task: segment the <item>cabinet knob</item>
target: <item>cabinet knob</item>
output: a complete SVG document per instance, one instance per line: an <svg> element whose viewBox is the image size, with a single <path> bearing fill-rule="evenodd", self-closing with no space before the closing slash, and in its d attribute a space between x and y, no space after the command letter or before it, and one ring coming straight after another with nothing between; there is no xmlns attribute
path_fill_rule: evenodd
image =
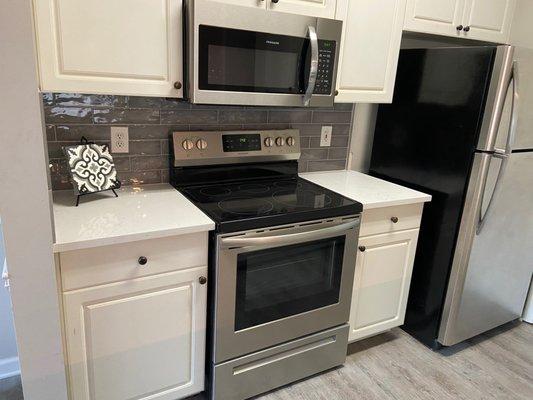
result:
<svg viewBox="0 0 533 400"><path fill-rule="evenodd" d="M337 96L339 94L338 90L335 90L334 95L335 96Z"/></svg>
<svg viewBox="0 0 533 400"><path fill-rule="evenodd" d="M141 256L140 258L139 256L138 263L140 265L146 265L148 260L147 259L145 256Z"/></svg>
<svg viewBox="0 0 533 400"><path fill-rule="evenodd" d="M393 223L397 223L399 221L398 217L393 216L392 218L391 216L391 220Z"/></svg>
<svg viewBox="0 0 533 400"><path fill-rule="evenodd" d="M361 252L364 252L366 249L366 247L364 246L360 246L358 247Z"/></svg>
<svg viewBox="0 0 533 400"><path fill-rule="evenodd" d="M280 0L271 0L271 2L277 4L279 1Z"/></svg>
<svg viewBox="0 0 533 400"><path fill-rule="evenodd" d="M182 88L182 83L178 81L177 80L174 84L174 88L179 90L180 89Z"/></svg>
<svg viewBox="0 0 533 400"><path fill-rule="evenodd" d="M465 28L464 26L464 32L468 32L470 30L470 26L466 26Z"/></svg>
<svg viewBox="0 0 533 400"><path fill-rule="evenodd" d="M463 25L459 25L456 27L457 31L459 31L463 30L464 26L463 28Z"/></svg>
<svg viewBox="0 0 533 400"><path fill-rule="evenodd" d="M199 283L203 285L207 282L207 278L203 276L202 276L200 277L199 278Z"/></svg>

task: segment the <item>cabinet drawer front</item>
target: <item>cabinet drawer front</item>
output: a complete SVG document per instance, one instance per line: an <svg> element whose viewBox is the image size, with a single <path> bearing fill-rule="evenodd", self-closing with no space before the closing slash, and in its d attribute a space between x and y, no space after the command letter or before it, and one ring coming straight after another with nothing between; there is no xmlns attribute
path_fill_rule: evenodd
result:
<svg viewBox="0 0 533 400"><path fill-rule="evenodd" d="M60 254L60 263L62 290L65 291L125 280L207 264L208 242L208 233L206 232L164 238L160 238L94 248L64 252ZM147 262L143 265L139 264L139 257L146 257Z"/></svg>
<svg viewBox="0 0 533 400"><path fill-rule="evenodd" d="M419 228L422 214L423 203L405 205L365 210L362 216L362 220L360 230L360 237L377 234L393 232L402 230Z"/></svg>
<svg viewBox="0 0 533 400"><path fill-rule="evenodd" d="M214 399L237 400L248 398L334 367L340 365L345 362L348 336L348 325L338 327L276 346L229 361L216 366L214 370Z"/></svg>

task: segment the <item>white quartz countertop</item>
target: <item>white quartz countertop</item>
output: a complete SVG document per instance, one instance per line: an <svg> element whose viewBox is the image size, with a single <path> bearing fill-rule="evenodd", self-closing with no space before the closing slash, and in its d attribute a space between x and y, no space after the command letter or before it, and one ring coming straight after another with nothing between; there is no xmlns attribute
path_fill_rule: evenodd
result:
<svg viewBox="0 0 533 400"><path fill-rule="evenodd" d="M53 207L55 230L54 252L60 252L147 239L213 230L215 226L214 222L169 184L156 184L137 187L124 187L117 191L119 197L115 198L111 191L81 196L79 207L75 207L76 197L72 191L60 191L54 193Z"/></svg>
<svg viewBox="0 0 533 400"><path fill-rule="evenodd" d="M303 178L359 202L363 204L363 210L368 209L399 205L426 202L431 201L431 196L427 194L417 191L373 177L369 175L349 170L344 170L340 171L334 171L303 173L298 175Z"/></svg>

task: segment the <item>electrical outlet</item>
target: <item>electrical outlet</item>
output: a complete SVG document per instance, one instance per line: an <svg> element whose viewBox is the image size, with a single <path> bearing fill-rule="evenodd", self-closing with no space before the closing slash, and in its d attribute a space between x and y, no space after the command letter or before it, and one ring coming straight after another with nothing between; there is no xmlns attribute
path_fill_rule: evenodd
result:
<svg viewBox="0 0 533 400"><path fill-rule="evenodd" d="M111 153L129 153L129 136L128 127L116 127L112 126L110 130L111 148Z"/></svg>
<svg viewBox="0 0 533 400"><path fill-rule="evenodd" d="M321 131L320 147L327 147L331 146L332 126L322 126Z"/></svg>

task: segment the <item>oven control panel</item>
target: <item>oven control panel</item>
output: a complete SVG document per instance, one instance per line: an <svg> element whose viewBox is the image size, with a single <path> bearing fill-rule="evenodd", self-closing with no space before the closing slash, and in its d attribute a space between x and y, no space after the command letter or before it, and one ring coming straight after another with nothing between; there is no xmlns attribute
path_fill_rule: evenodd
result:
<svg viewBox="0 0 533 400"><path fill-rule="evenodd" d="M224 131L172 132L172 140L173 162L176 166L226 164L230 163L266 161L293 160L298 159L300 155L300 142L299 131L294 129L280 130Z"/></svg>
<svg viewBox="0 0 533 400"><path fill-rule="evenodd" d="M330 95L332 90L332 85L335 61L336 42L328 40L319 40L318 43L319 58L318 63L318 72L315 87L313 93L316 94L323 94Z"/></svg>

